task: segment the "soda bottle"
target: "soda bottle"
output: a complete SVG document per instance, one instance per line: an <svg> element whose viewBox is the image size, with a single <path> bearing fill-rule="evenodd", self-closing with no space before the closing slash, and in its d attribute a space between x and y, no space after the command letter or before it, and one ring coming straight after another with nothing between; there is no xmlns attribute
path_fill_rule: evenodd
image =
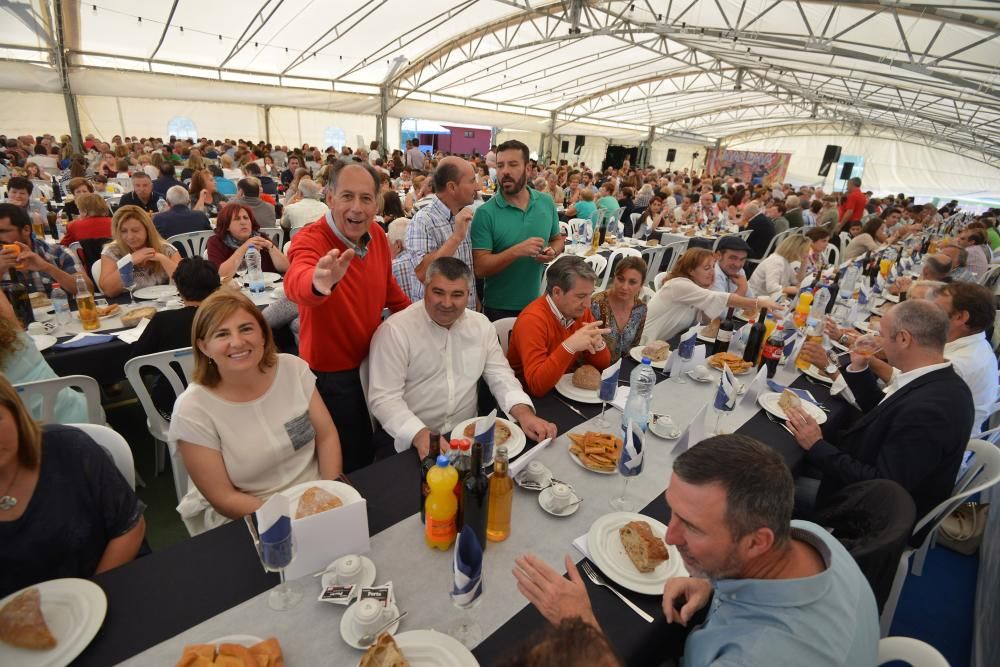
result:
<svg viewBox="0 0 1000 667"><path fill-rule="evenodd" d="M511 530L511 515L513 496L513 481L509 474L507 449L506 445L498 445L496 451L493 472L489 479L489 505L487 529L487 539L491 541L502 541L509 537Z"/></svg>
<svg viewBox="0 0 1000 667"><path fill-rule="evenodd" d="M762 364L766 366L767 370L767 376L770 378L774 376L778 363L781 358L784 345L784 341L785 335L783 326L778 323L764 345L762 352Z"/></svg>
<svg viewBox="0 0 1000 667"><path fill-rule="evenodd" d="M435 466L428 472L427 481L430 491L425 503L425 540L428 547L443 550L449 549L456 538L456 523L457 503L453 491L457 477L457 471L449 464L447 456L439 455Z"/></svg>
<svg viewBox="0 0 1000 667"><path fill-rule="evenodd" d="M440 434L433 431L429 433L429 454L422 459L420 468L421 486L420 520L423 524L425 521L425 507L426 499L430 491L427 481L427 473L433 468L440 453Z"/></svg>
<svg viewBox="0 0 1000 667"><path fill-rule="evenodd" d="M90 292L82 275L77 274L76 279L76 300L79 316L84 330L91 331L99 328L99 320L96 309L96 305L93 294Z"/></svg>
<svg viewBox="0 0 1000 667"><path fill-rule="evenodd" d="M70 307L67 293L61 287L58 282L52 284L52 290L50 296L54 312L54 318L57 325L62 326L68 324L71 320Z"/></svg>

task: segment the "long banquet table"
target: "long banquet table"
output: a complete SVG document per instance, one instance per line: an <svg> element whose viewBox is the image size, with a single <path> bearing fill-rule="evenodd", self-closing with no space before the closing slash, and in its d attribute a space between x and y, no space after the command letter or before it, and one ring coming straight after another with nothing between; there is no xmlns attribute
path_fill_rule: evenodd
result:
<svg viewBox="0 0 1000 667"><path fill-rule="evenodd" d="M304 600L288 613L269 610L265 595L278 577L263 572L245 526L239 521L221 527L94 578L108 595L108 613L102 630L76 663L82 665L135 664L171 664L180 657L184 645L234 634L275 635L281 642L289 666L319 664L354 665L361 655L341 640L338 626L345 608L318 602L318 579L302 577ZM561 571L564 553L581 560L570 541L586 532L595 519L609 512L608 499L621 490L619 475L600 475L584 470L569 459L567 431L595 429L591 419L583 421L555 392L535 401L537 412L558 425L560 436L537 457L585 498L576 514L563 518L550 517L537 505L537 494L520 489L515 491L512 535L507 541L487 545L484 593L479 615L484 639L473 653L486 666L545 624L542 618L518 593L511 571L515 557L531 551ZM352 474L352 482L367 500L373 559L378 569L378 584L392 579L399 607L410 612L398 631L431 628L444 631L457 617L445 591L451 574L451 553L431 551L423 545L421 526L415 512L418 506L418 460L410 450L391 457ZM686 629L664 623L659 597L622 591L657 620L651 624L644 623L611 594L586 582L597 617L627 665L643 665L682 652ZM649 434L644 472L628 486L645 514L667 523L670 513L662 496L679 444ZM725 424L731 430L760 439L776 449L795 472L802 466L803 453L788 433L755 406L738 405ZM659 382L654 390L653 411L670 413L682 429L714 394L717 384ZM839 399L830 397L826 387L807 382L801 375L792 384L806 388L830 408L833 423L851 410ZM592 419L600 406L575 403L576 408ZM616 430L620 413L610 407L607 414ZM794 379L794 371L780 369L778 381ZM633 365L627 358L622 371L623 380ZM709 429L715 420L710 413L706 424Z"/></svg>

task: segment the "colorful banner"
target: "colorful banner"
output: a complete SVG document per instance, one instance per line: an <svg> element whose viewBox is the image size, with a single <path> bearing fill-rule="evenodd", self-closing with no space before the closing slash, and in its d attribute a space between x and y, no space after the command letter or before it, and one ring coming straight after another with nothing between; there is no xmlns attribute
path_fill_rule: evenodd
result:
<svg viewBox="0 0 1000 667"><path fill-rule="evenodd" d="M734 177L737 181L749 184L770 186L784 181L791 155L786 153L771 153L747 151L711 149L707 154L706 169L710 177Z"/></svg>

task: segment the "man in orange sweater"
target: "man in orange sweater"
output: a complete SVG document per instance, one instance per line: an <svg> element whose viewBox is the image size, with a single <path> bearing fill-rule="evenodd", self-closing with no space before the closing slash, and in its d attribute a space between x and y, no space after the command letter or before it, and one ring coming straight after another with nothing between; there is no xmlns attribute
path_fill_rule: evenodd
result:
<svg viewBox="0 0 1000 667"><path fill-rule="evenodd" d="M601 328L602 322L594 320L589 306L597 277L592 268L580 257L566 255L550 266L547 272L546 294L532 301L517 317L509 344L508 359L515 373L530 394L540 397L552 390L563 375L574 370L577 361L592 365L601 371L611 364L611 355L602 336L611 330Z"/></svg>
<svg viewBox="0 0 1000 667"><path fill-rule="evenodd" d="M371 421L363 394L359 367L368 354L371 339L381 320L383 307L395 312L410 306L410 301L397 284L391 270L391 252L386 236L374 219L377 209L378 176L368 164L338 162L331 169L328 184L327 204L331 210L321 219L299 230L289 252L290 266L284 280L286 295L299 306L300 326L300 355L310 366L317 378L316 387L337 427L340 439L344 471L349 473L373 461Z"/></svg>

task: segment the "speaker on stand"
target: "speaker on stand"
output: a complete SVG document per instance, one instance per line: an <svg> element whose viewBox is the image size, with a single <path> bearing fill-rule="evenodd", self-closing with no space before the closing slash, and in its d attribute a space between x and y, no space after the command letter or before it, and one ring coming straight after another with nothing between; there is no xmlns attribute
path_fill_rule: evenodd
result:
<svg viewBox="0 0 1000 667"><path fill-rule="evenodd" d="M672 164L676 159L676 154L677 152L675 148L670 148L667 153L666 160L669 166L668 169L672 171Z"/></svg>
<svg viewBox="0 0 1000 667"><path fill-rule="evenodd" d="M829 173L831 166L835 165L839 160L841 155L842 147L838 145L827 145L825 150L819 170L817 175L824 177L824 188L826 184L825 180Z"/></svg>

